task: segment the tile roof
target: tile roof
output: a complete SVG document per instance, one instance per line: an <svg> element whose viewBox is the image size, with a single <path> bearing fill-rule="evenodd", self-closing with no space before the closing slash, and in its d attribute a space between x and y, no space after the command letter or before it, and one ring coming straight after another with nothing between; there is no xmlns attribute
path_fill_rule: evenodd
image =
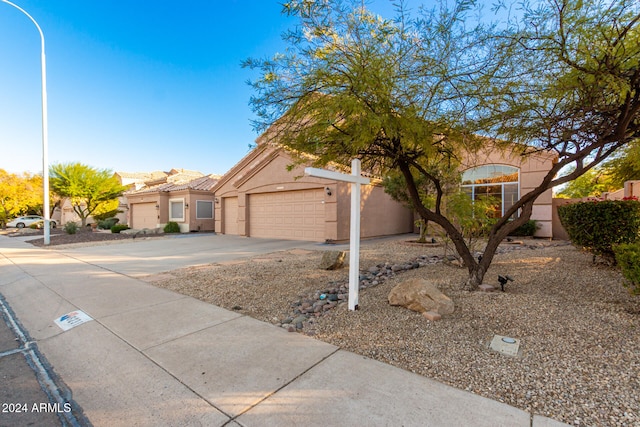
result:
<svg viewBox="0 0 640 427"><path fill-rule="evenodd" d="M154 171L150 172L114 172L118 175L123 178L138 180L145 180L156 179L167 176L167 172L159 171Z"/></svg>
<svg viewBox="0 0 640 427"><path fill-rule="evenodd" d="M210 191L218 181L219 177L218 175L207 175L188 180L185 179L181 180L174 180L146 186L140 189L127 192L127 194L136 194L158 192L169 192L187 190Z"/></svg>

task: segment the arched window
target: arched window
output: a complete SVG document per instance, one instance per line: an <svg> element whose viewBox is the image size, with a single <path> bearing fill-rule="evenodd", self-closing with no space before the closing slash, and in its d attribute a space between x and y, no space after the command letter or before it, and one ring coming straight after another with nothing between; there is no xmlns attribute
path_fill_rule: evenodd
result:
<svg viewBox="0 0 640 427"><path fill-rule="evenodd" d="M474 200L491 197L497 201L495 212L495 217L501 217L519 198L519 169L511 166L494 164L489 164L470 169L464 172L462 176L462 189Z"/></svg>

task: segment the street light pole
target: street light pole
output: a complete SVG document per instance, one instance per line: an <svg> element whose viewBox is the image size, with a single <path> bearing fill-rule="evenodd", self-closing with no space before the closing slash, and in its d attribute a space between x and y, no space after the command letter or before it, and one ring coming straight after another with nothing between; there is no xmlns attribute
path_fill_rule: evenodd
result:
<svg viewBox="0 0 640 427"><path fill-rule="evenodd" d="M13 3L7 0L0 0L1 1L17 9L29 18L35 25L39 33L41 40L41 68L42 90L42 148L43 156L42 160L43 164L43 200L44 232L44 245L49 245L50 241L49 186L48 155L48 126L47 103L46 78L45 43L44 35L40 27L33 17L20 7Z"/></svg>

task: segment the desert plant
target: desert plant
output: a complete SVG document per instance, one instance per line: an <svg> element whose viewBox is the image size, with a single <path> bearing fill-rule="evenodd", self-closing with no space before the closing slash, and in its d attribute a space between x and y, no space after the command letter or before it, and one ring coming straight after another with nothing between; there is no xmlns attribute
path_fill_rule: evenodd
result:
<svg viewBox="0 0 640 427"><path fill-rule="evenodd" d="M180 233L180 229L178 223L176 222L170 221L165 225L164 230L165 233Z"/></svg>
<svg viewBox="0 0 640 427"><path fill-rule="evenodd" d="M114 209L107 210L103 212L97 212L101 211L100 207L96 209L96 211L92 215L93 219L99 222L105 220L116 219L115 216L120 213L122 213L122 211L117 209L118 208ZM117 205L118 201L116 199L113 204ZM107 208L106 204L102 206L101 207L105 206Z"/></svg>
<svg viewBox="0 0 640 427"><path fill-rule="evenodd" d="M465 241L466 245L475 253L483 243L491 228L498 219L494 218L496 202L495 198L487 197L481 197L473 201L466 192L457 192L448 196L446 206L447 214L460 232ZM463 257L456 251L456 246L452 244L451 239L446 231L440 227L434 227L435 233L439 236L439 240L443 242L444 255L446 258L450 248L453 249L453 256L457 259L460 266L464 265Z"/></svg>
<svg viewBox="0 0 640 427"><path fill-rule="evenodd" d="M115 224L110 228L112 233L119 233L123 230L129 229L128 225L126 224Z"/></svg>
<svg viewBox="0 0 640 427"><path fill-rule="evenodd" d="M76 233L78 229L78 225L74 222L68 222L64 225L64 229L67 234L74 234Z"/></svg>
<svg viewBox="0 0 640 427"><path fill-rule="evenodd" d="M515 230L511 233L509 233L513 236L533 236L538 227L537 221L533 220L530 220Z"/></svg>
<svg viewBox="0 0 640 427"><path fill-rule="evenodd" d="M118 218L111 217L113 218L102 219L104 220L99 220L97 224L98 228L105 230L108 230L119 222Z"/></svg>
<svg viewBox="0 0 640 427"><path fill-rule="evenodd" d="M640 295L640 243L628 243L613 246L617 263L620 266L622 273L626 280L624 285L629 288L631 293L636 295Z"/></svg>
<svg viewBox="0 0 640 427"><path fill-rule="evenodd" d="M634 200L612 201L600 201L596 200L565 205L558 208L558 213L562 224L569 236L572 243L585 249L593 254L594 262L597 255L612 263L615 263L614 244L632 243L638 240L640 231L640 202Z"/></svg>

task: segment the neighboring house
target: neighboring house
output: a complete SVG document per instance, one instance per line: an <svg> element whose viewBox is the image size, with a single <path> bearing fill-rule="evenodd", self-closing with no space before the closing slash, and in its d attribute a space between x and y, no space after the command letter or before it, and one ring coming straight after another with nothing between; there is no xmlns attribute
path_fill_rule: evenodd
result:
<svg viewBox="0 0 640 427"><path fill-rule="evenodd" d="M315 241L343 241L349 239L350 225L350 184L321 178L304 176L304 166L299 166L288 172L287 166L293 163L292 157L282 148L262 142L220 179L214 188L215 196L215 231L226 234L257 237ZM361 237L372 237L413 232L413 213L386 194L380 184L362 187Z"/></svg>
<svg viewBox="0 0 640 427"><path fill-rule="evenodd" d="M60 202L59 211L60 213L59 224L63 225L69 222L75 222L80 223L81 219L80 218L73 209L70 198L63 198ZM92 219L93 218L89 217L90 220L86 223L89 224L92 222Z"/></svg>
<svg viewBox="0 0 640 427"><path fill-rule="evenodd" d="M125 172L117 172L114 174L119 180L122 185L128 186L130 190L136 190L145 186L145 182L148 182L166 178L170 172L158 171L153 171L151 172L137 172L133 173ZM119 224L129 224L129 209L126 197L124 194L119 197L119 203L118 210L122 212L117 214Z"/></svg>
<svg viewBox="0 0 640 427"><path fill-rule="evenodd" d="M128 215L127 222L132 229L147 229L163 228L169 221L178 222L181 232L198 231L214 231L214 196L212 189L218 180L218 176L212 175L204 175L200 172L172 169L166 176L146 181L143 186L125 192L128 208Z"/></svg>
<svg viewBox="0 0 640 427"><path fill-rule="evenodd" d="M114 175L123 186L128 186L132 189L137 189L143 187L145 181L155 180L165 178L170 173L159 171L137 173L119 172L115 172ZM67 197L61 200L60 208L59 206L54 213L59 224L63 225L69 222L75 222L79 223L81 220L74 210L70 200ZM127 202L124 195L118 198L119 202L118 209L120 211L116 216L121 224L127 224L128 212ZM96 222L90 215L87 219L87 225Z"/></svg>
<svg viewBox="0 0 640 427"><path fill-rule="evenodd" d="M350 184L326 179L304 176L304 166L299 166L290 171L286 168L293 163L292 157L282 148L265 143L260 144L221 178L214 188L215 196L215 232L245 236L293 239L315 241L344 241L349 239L350 207ZM556 157L549 153L536 153L526 157L515 154L502 154L496 150L488 150L463 161L463 189L474 198L489 194L499 200L499 216L522 195L536 187L553 164ZM373 185L362 187L361 218L361 237L373 237L405 233L414 231L413 213L385 193L379 181L372 180ZM537 237L552 237L552 192L548 189L534 204L532 217L538 224Z"/></svg>

